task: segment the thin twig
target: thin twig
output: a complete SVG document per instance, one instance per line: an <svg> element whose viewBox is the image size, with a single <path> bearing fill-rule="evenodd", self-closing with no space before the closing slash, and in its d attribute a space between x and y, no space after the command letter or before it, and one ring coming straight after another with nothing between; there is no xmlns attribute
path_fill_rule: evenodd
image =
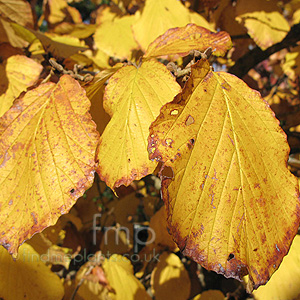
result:
<svg viewBox="0 0 300 300"><path fill-rule="evenodd" d="M92 265L90 266L89 267L85 274L81 279L74 290L70 300L74 300L77 292L80 287L83 283L85 279L85 276L89 275L93 269L95 267Z"/></svg>

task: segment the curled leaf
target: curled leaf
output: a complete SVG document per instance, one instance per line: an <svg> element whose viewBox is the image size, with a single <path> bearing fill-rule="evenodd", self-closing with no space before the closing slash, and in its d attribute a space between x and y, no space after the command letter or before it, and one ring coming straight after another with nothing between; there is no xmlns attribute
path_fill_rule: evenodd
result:
<svg viewBox="0 0 300 300"><path fill-rule="evenodd" d="M225 55L226 51L230 49L232 45L230 37L228 33L221 31L216 33L209 30L203 27L198 26L194 24L189 24L184 27L171 28L167 32L160 36L150 44L144 56L146 58L159 56L166 55L172 55L177 54L183 56L187 55L189 51L194 50L203 51L210 47L212 48L212 54L216 56L221 56Z"/></svg>

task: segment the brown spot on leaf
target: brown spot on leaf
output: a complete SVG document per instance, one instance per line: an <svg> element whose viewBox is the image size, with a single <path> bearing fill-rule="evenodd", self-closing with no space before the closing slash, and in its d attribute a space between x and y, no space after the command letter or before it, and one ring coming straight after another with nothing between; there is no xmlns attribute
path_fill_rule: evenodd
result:
<svg viewBox="0 0 300 300"><path fill-rule="evenodd" d="M173 169L169 166L164 166L160 173L160 176L164 178L170 178L170 179L174 178L174 174Z"/></svg>
<svg viewBox="0 0 300 300"><path fill-rule="evenodd" d="M232 253L230 253L227 259L227 261L229 261L235 258L235 255Z"/></svg>
<svg viewBox="0 0 300 300"><path fill-rule="evenodd" d="M186 126L188 126L194 123L195 122L194 118L190 115L189 115L186 120L185 123Z"/></svg>

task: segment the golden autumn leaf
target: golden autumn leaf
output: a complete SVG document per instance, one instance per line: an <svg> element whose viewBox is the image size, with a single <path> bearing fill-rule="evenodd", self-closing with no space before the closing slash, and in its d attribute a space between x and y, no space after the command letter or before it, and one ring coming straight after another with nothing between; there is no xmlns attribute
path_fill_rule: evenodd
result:
<svg viewBox="0 0 300 300"><path fill-rule="evenodd" d="M78 45L79 41L80 40L70 37L66 40L62 40L59 36L58 38L60 42L53 39L41 32L30 29L17 24L11 24L11 25L16 33L25 40L31 43L37 38L41 43L45 51L52 54L52 56L59 60L63 60L79 52L79 51L83 51L87 49L87 47L83 45ZM74 45L75 42L75 47Z"/></svg>
<svg viewBox="0 0 300 300"><path fill-rule="evenodd" d="M236 17L237 21L244 25L247 29L248 33L262 50L264 50L273 45L283 40L286 35L290 29L290 27L287 21L282 14L276 11L273 12L257 11L256 12L248 13L243 14Z"/></svg>
<svg viewBox="0 0 300 300"><path fill-rule="evenodd" d="M81 39L85 39L95 33L97 26L94 24L87 24L81 23L83 24L77 24L63 23L57 26L56 26L54 31L56 34L67 35L75 37Z"/></svg>
<svg viewBox="0 0 300 300"><path fill-rule="evenodd" d="M96 157L99 162L97 171L101 179L110 187L114 189L122 185L129 185L133 180L137 180L153 172L157 164L149 160L147 150L147 138L150 124L158 114L162 105L172 100L175 95L180 91L180 87L164 65L156 61L152 60L143 63L139 68L132 66L125 66L115 73L110 79L105 91L104 100L104 107L111 117L110 121L106 127L100 139Z"/></svg>
<svg viewBox="0 0 300 300"><path fill-rule="evenodd" d="M0 271L0 298L7 300L25 299L36 300L55 300L62 299L64 292L62 283L58 276L51 271L42 261L38 253L28 244L24 244L19 249L17 260L15 262L3 247L0 247L0 262L1 266Z"/></svg>
<svg viewBox="0 0 300 300"><path fill-rule="evenodd" d="M253 292L255 299L260 300L271 300L275 299L280 300L289 300L300 299L300 236L296 235L289 252L282 262L277 271L273 275L268 283L264 286L259 287L256 291Z"/></svg>
<svg viewBox="0 0 300 300"><path fill-rule="evenodd" d="M108 289L104 285L99 282L99 278L93 274L93 270L90 268L96 269L100 268L99 266L101 258L97 254L94 256L89 258L89 261L84 264L77 273L76 276L75 283L78 285L83 280L82 284L80 284L77 294L85 299L92 300L98 300L100 299L111 300L108 294ZM101 274L103 278L103 281L107 282L105 275ZM101 268L101 273L104 273ZM75 286L73 290L74 293ZM99 261L99 263L96 262ZM65 298L68 299L70 298Z"/></svg>
<svg viewBox="0 0 300 300"><path fill-rule="evenodd" d="M17 99L11 108L0 120L0 196L1 202L0 229L1 235L0 242L11 253L16 253L20 244L34 234L55 223L60 215L68 212L75 202L93 182L95 165L94 161L95 151L99 136L88 112L90 103L83 90L77 82L69 76L65 74L57 84L51 83L43 84L25 94L23 98Z"/></svg>
<svg viewBox="0 0 300 300"><path fill-rule="evenodd" d="M202 60L192 67L192 74L183 91L161 109L160 114L150 128L149 147L150 158L164 162L161 173L162 181L162 193L167 209L169 229L182 252L206 268L229 277L240 279L248 273L255 289L266 282L278 267L282 259L286 254L299 226L299 194L297 180L288 170L286 166L289 150L285 135L274 116L267 103L263 101L259 93L251 89L242 81L233 75L223 72L212 72L207 60Z"/></svg>
<svg viewBox="0 0 300 300"><path fill-rule="evenodd" d="M159 36L165 33L168 29L176 27L181 27L193 22L196 18L189 11L180 1L168 0L147 0L145 6L141 15L139 19L132 27L134 34L135 38L141 47L144 52L151 42ZM200 15L199 17L197 25L205 27L210 28L209 23L203 18ZM200 18L202 18L202 22L200 22Z"/></svg>
<svg viewBox="0 0 300 300"><path fill-rule="evenodd" d="M148 235L147 244L142 250L142 254L147 254L151 253L151 255L154 248L155 252L159 253L160 251L164 249L168 249L175 252L178 251L178 248L174 241L172 240L172 236L168 233L167 228L167 224L166 222L167 216L165 207L163 206L153 215L151 219L149 224L149 228L153 235L151 234ZM149 242L154 241L151 243Z"/></svg>
<svg viewBox="0 0 300 300"><path fill-rule="evenodd" d="M191 284L188 273L183 264L177 255L173 253L163 252L159 257L159 261L157 265L154 269L151 276L151 286L156 300L174 299L179 300L184 300L188 299L190 294Z"/></svg>
<svg viewBox="0 0 300 300"><path fill-rule="evenodd" d="M288 52L285 56L285 59L282 65L282 68L285 74L291 78L292 80L296 80L296 79L300 74L300 46L296 46L298 47L294 47L292 52Z"/></svg>
<svg viewBox="0 0 300 300"><path fill-rule="evenodd" d="M138 48L137 44L133 37L131 26L133 25L136 20L136 16L135 15L131 16L125 16L121 18L116 18L110 21L107 21L99 25L94 35L94 38L96 46L110 56L116 57L122 59L126 59L130 60L132 57L132 51ZM114 37L112 40L112 36Z"/></svg>
<svg viewBox="0 0 300 300"><path fill-rule="evenodd" d="M43 68L42 65L27 57L22 55L16 55L10 57L0 65L0 117L10 108L13 103L13 100L17 98L21 93L34 84L38 80Z"/></svg>
<svg viewBox="0 0 300 300"><path fill-rule="evenodd" d="M134 276L133 271L133 267L130 261L125 257L117 254L113 254L110 258L105 260L103 264L103 268L106 276L110 285L115 292L113 293L109 293L110 297L115 300L130 300L134 299L145 300L150 300L151 298L147 293L144 287L140 281Z"/></svg>
<svg viewBox="0 0 300 300"><path fill-rule="evenodd" d="M144 56L145 58L166 55L171 55L178 54L182 56L188 55L190 50L197 50L202 52L211 46L212 50L212 54L217 56L221 56L225 55L226 51L230 49L232 45L230 37L227 33L223 31L215 33L203 27L198 26L194 24L189 24L184 27L178 28L172 28L159 37L150 44Z"/></svg>
<svg viewBox="0 0 300 300"><path fill-rule="evenodd" d="M27 47L28 47L28 42L24 40L16 34L14 30L11 25L13 24L15 24L5 20L0 15L0 43L9 43L11 46L20 48Z"/></svg>
<svg viewBox="0 0 300 300"><path fill-rule="evenodd" d="M45 18L49 26L52 27L63 21L65 21L75 23L81 23L82 21L79 11L74 7L69 6L68 3L70 1L64 0L48 0L43 2L43 9L45 14Z"/></svg>
<svg viewBox="0 0 300 300"><path fill-rule="evenodd" d="M27 27L32 28L34 23L33 17L31 9L30 3L24 0L0 0L0 14L1 16L5 16L6 20L12 21Z"/></svg>
<svg viewBox="0 0 300 300"><path fill-rule="evenodd" d="M97 9L96 14L96 19L95 21L98 25L103 23L107 21L111 21L116 18L122 16L122 10L116 5L110 6L102 5Z"/></svg>
<svg viewBox="0 0 300 300"><path fill-rule="evenodd" d="M43 3L43 8L46 14L46 20L51 24L55 24L61 22L65 19L68 5L66 0L48 0Z"/></svg>
<svg viewBox="0 0 300 300"><path fill-rule="evenodd" d="M84 87L86 91L88 97L91 102L91 107L90 112L92 116L94 122L96 123L98 132L102 134L106 126L110 119L109 115L105 111L103 105L103 98L105 86L106 81L117 71L123 66L121 63L116 65L112 68L106 69L100 72L94 77L93 81L88 84L88 85Z"/></svg>

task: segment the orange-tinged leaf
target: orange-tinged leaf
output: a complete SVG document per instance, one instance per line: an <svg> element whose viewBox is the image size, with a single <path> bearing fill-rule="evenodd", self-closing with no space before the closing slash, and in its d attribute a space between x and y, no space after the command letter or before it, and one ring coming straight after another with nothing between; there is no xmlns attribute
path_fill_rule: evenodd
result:
<svg viewBox="0 0 300 300"><path fill-rule="evenodd" d="M34 233L42 231L46 227L55 223L60 215L68 212L75 202L93 182L95 165L94 161L95 151L99 135L88 111L90 103L83 90L76 81L66 74L57 84L51 83L43 84L25 94L23 98L17 99L11 108L0 120L0 209L0 229L1 235L0 242L11 253L16 253L19 246L23 241L31 237Z"/></svg>
<svg viewBox="0 0 300 300"><path fill-rule="evenodd" d="M28 244L24 244L19 248L19 252L16 262L12 258L3 247L0 247L0 262L1 266L0 271L0 298L8 300L20 299L41 300L53 300L62 299L64 292L62 283L59 277L55 274L42 262L38 253Z"/></svg>
<svg viewBox="0 0 300 300"><path fill-rule="evenodd" d="M300 236L296 235L289 252L282 262L277 271L273 275L268 283L264 286L259 287L256 291L253 292L255 299L260 300L270 300L274 299L281 300L289 300L300 299Z"/></svg>
<svg viewBox="0 0 300 300"><path fill-rule="evenodd" d="M166 32L168 29L176 27L181 27L191 23L194 17L184 5L180 1L168 0L147 0L144 8L140 18L132 27L134 34L135 38L143 50L145 51L151 42L158 37ZM210 27L207 21L203 18L203 23L196 23L198 25L206 27Z"/></svg>
<svg viewBox="0 0 300 300"><path fill-rule="evenodd" d="M236 18L238 22L242 23L247 29L249 34L254 40L260 48L264 50L276 43L282 41L287 34L290 29L290 27L287 21L282 14L276 11L273 12L258 11L250 13L247 13L240 15Z"/></svg>
<svg viewBox="0 0 300 300"><path fill-rule="evenodd" d="M163 161L164 165L161 172L162 182L162 193L167 209L169 229L180 249L207 269L238 279L248 273L255 288L266 282L278 267L282 259L286 254L299 225L299 194L297 180L288 170L286 166L289 150L285 135L274 116L267 103L263 101L259 93L251 89L242 81L233 75L223 72L212 72L207 61L201 60L192 69L192 74L182 93L176 96L173 102L167 104L162 108L159 116L150 128L149 147L150 158Z"/></svg>
<svg viewBox="0 0 300 300"><path fill-rule="evenodd" d="M188 24L187 26L179 28L174 28L170 29L164 34L159 37L149 45L148 49L144 57L153 57L165 55L171 55L178 54L182 56L188 55L190 50L196 50L203 51L210 47L213 49L212 55L221 56L225 55L226 51L230 49L232 45L230 37L226 32L222 31L215 33L203 27L198 26L194 24Z"/></svg>
<svg viewBox="0 0 300 300"><path fill-rule="evenodd" d="M177 255L173 253L163 252L159 257L159 261L157 265L154 269L151 276L151 286L156 300L174 299L179 300L184 300L188 299L190 294L191 284L188 273L185 268L183 264Z"/></svg>
<svg viewBox="0 0 300 300"><path fill-rule="evenodd" d="M119 300L130 300L134 299L145 300L150 300L151 298L146 292L144 287L138 279L134 276L133 271L133 267L130 261L125 257L117 254L113 254L110 258L104 261L103 266L104 271L110 285L114 289L115 293L109 293L112 299Z"/></svg>
<svg viewBox="0 0 300 300"><path fill-rule="evenodd" d="M138 48L137 44L133 37L131 27L136 20L136 16L135 15L131 16L125 16L121 18L116 18L110 21L107 21L101 24L97 29L94 35L94 38L96 46L110 56L117 57L121 59L131 59L133 50Z"/></svg>
<svg viewBox="0 0 300 300"><path fill-rule="evenodd" d="M0 0L0 15L6 17L6 19L28 27L33 28L34 20L33 22L33 17L30 4L27 1L23 0Z"/></svg>
<svg viewBox="0 0 300 300"><path fill-rule="evenodd" d="M16 55L8 58L4 63L0 65L0 117L10 108L13 103L13 100L19 96L21 92L26 91L26 89L35 83L38 79L43 68L42 66L33 60L25 56L20 55Z"/></svg>
<svg viewBox="0 0 300 300"><path fill-rule="evenodd" d="M164 65L156 61L152 60L143 63L139 68L132 66L127 66L122 68L111 77L107 86L104 98L104 108L110 114L111 118L102 135L100 140L96 160L100 161L97 171L101 178L107 185L113 189L122 185L129 185L133 180L137 180L153 172L157 164L149 160L147 150L147 138L150 124L158 114L162 105L172 100L175 95L180 91L180 87Z"/></svg>

